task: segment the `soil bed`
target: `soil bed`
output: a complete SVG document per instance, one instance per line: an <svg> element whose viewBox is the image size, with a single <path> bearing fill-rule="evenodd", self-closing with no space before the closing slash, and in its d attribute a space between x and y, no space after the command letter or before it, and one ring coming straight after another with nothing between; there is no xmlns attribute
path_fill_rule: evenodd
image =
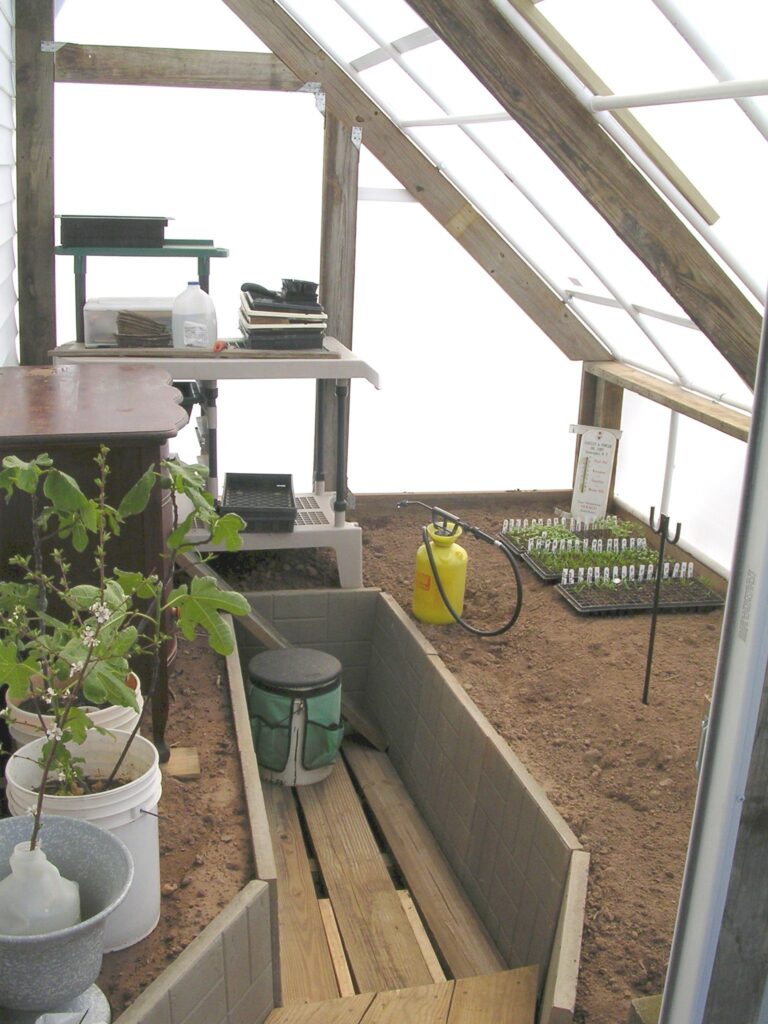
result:
<svg viewBox="0 0 768 1024"><path fill-rule="evenodd" d="M695 764L701 722L707 712L722 622L722 611L664 616L657 627L650 705L641 704L649 627L648 616L577 617L554 591L523 568L524 600L522 614L512 631L489 640L473 636L457 625L420 627L472 698L531 771L590 852L592 859L576 1019L579 1024L618 1024L626 1019L630 999L662 989L682 874L696 785ZM111 998L115 1017L191 940L246 882L252 870L244 825L244 810L223 665L201 645L182 643L173 670L173 695L168 734L171 743L198 747L203 775L200 782L180 782L165 775L160 827L164 896L161 924L152 936L128 951L108 955L100 982ZM410 607L413 566L425 510L394 511L397 496L361 496L351 517L364 526L364 584L389 591L407 611ZM339 586L332 552L286 551L239 554L217 558L219 572L241 590ZM514 603L514 578L504 556L488 545L464 538L470 561L464 617L473 624L493 628L507 619ZM451 511L494 535L506 517L548 515L569 500L567 493L534 494L511 492L501 495L414 495ZM682 559L683 551L668 545L670 559ZM723 594L725 585L715 579L712 585Z"/></svg>

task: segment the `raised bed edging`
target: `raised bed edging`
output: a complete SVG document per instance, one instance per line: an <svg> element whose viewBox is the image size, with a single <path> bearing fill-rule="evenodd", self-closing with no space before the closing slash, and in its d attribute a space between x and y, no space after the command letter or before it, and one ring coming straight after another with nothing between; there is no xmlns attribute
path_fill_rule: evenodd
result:
<svg viewBox="0 0 768 1024"><path fill-rule="evenodd" d="M589 857L541 788L483 716L424 637L392 597L375 589L259 592L246 595L256 611L267 617L291 643L319 648L340 658L346 692L363 695L390 741L389 756L509 967L535 963L541 966L539 1024L564 1024L573 1019ZM247 635L238 630L242 667L259 648Z"/></svg>

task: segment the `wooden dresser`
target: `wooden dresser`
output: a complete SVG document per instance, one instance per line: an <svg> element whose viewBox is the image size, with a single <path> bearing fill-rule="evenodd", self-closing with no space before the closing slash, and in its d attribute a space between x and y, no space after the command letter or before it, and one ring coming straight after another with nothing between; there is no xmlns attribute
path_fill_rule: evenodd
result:
<svg viewBox="0 0 768 1024"><path fill-rule="evenodd" d="M167 452L168 441L188 422L180 403L181 396L165 370L135 365L62 365L50 367L0 367L0 459L11 454L27 460L45 451L52 457L57 467L73 475L87 492L95 475L94 457L101 442L110 448L108 500L114 505L151 464L157 465ZM110 563L121 568L160 572L171 510L158 493L144 514L129 521L119 536L110 540L108 550ZM6 576L8 558L15 553L31 554L30 505L25 496L15 496L9 504L0 498L0 571ZM169 754L163 738L168 711L167 657L163 658L152 710L152 733L163 761ZM72 551L73 575L80 581L88 579L92 568L92 553L78 559ZM145 686L150 681L150 664L136 666Z"/></svg>

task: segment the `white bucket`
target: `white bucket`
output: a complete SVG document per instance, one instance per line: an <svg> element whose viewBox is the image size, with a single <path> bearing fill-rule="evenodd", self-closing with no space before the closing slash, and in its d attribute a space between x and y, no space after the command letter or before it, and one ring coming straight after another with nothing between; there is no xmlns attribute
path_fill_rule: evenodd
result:
<svg viewBox="0 0 768 1024"><path fill-rule="evenodd" d="M136 692L138 711L126 706L111 705L101 708L83 707L95 726L112 731L117 730L131 732L140 716L144 701L141 692ZM36 713L23 710L9 699L6 694L6 704L10 711L8 723L9 730L16 749L42 736L42 730L40 719ZM50 728L53 724L53 716L42 715L45 728Z"/></svg>
<svg viewBox="0 0 768 1024"><path fill-rule="evenodd" d="M134 878L124 903L107 919L104 937L104 953L126 948L147 936L157 925L160 913L160 866L158 820L155 812L162 792L162 778L157 750L149 740L136 735L120 769L120 775L133 780L116 789L80 796L45 796L43 803L44 812L86 820L117 835L127 846L134 860ZM7 796L10 812L15 816L23 815L36 805L41 770L37 762L46 738L41 738L27 744L11 756L6 766ZM90 776L107 778L129 736L124 730L102 735L91 729L83 745L68 745L76 756L85 757L85 771Z"/></svg>

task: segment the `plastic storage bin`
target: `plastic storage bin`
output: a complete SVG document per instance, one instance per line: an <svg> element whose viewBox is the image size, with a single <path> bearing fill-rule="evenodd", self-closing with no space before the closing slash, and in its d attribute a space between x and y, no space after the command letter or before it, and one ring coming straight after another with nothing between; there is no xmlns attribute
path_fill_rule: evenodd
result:
<svg viewBox="0 0 768 1024"><path fill-rule="evenodd" d="M236 513L244 519L249 529L258 532L292 532L297 518L297 508L290 474L251 474L227 473L225 479L221 507L221 511Z"/></svg>
<svg viewBox="0 0 768 1024"><path fill-rule="evenodd" d="M148 317L162 324L170 335L171 327L171 311L173 303L173 297L152 298L148 297L107 297L87 300L84 307L84 342L87 347L114 347L118 344L116 336L118 330L117 323L118 315L122 310Z"/></svg>
<svg viewBox="0 0 768 1024"><path fill-rule="evenodd" d="M311 784L327 777L333 769L343 737L343 724L341 714L341 664L335 657L322 651L305 648L286 648L262 652L251 659L248 666L248 704L253 740L261 778L291 786Z"/></svg>

